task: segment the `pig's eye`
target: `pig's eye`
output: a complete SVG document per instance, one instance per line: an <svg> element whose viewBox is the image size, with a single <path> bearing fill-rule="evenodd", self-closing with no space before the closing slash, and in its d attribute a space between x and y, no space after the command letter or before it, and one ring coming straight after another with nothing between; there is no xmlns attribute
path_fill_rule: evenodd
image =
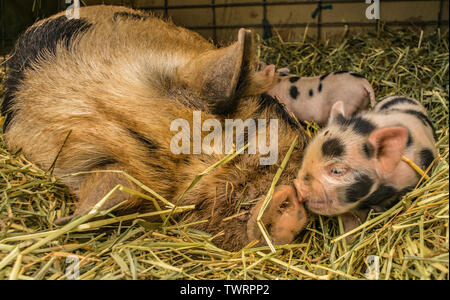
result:
<svg viewBox="0 0 450 300"><path fill-rule="evenodd" d="M347 171L347 168L343 167L341 167L335 166L330 169L330 174L334 176L340 176L344 175Z"/></svg>

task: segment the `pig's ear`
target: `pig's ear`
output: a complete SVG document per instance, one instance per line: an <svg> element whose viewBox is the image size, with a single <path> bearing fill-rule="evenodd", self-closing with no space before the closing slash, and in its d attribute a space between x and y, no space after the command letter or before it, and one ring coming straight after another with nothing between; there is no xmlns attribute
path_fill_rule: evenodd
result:
<svg viewBox="0 0 450 300"><path fill-rule="evenodd" d="M345 114L344 107L344 103L341 101L337 101L339 102L334 103L330 111L330 115L328 123L328 125L333 123L335 122L337 118L344 118Z"/></svg>
<svg viewBox="0 0 450 300"><path fill-rule="evenodd" d="M276 69L275 65L272 64L270 65L265 66L262 70L262 72L264 76L271 77L271 78L275 76Z"/></svg>
<svg viewBox="0 0 450 300"><path fill-rule="evenodd" d="M186 84L188 88L198 93L209 101L213 109L218 113L226 113L229 108L237 103L229 103L231 98L235 95L239 82L240 78L244 78L256 64L253 60L253 38L250 30L240 29L238 35L238 41L228 47L219 49L210 50L193 59L177 71L178 78Z"/></svg>
<svg viewBox="0 0 450 300"><path fill-rule="evenodd" d="M383 128L373 131L369 137L369 142L374 146L377 163L377 168L381 174L388 174L394 171L397 166L400 162L405 148L407 143L408 135L408 129L401 127L386 127L388 128Z"/></svg>
<svg viewBox="0 0 450 300"><path fill-rule="evenodd" d="M258 72L253 72L248 77L240 93L241 96L245 96L260 95L266 92L268 92L277 84L279 77L276 73L276 69L275 65L271 64L272 65L265 65L265 67Z"/></svg>

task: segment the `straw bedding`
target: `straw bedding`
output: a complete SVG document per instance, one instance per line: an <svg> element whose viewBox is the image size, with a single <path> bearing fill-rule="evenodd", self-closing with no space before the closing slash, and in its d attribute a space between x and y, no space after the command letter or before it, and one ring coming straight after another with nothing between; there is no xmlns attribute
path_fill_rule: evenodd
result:
<svg viewBox="0 0 450 300"><path fill-rule="evenodd" d="M449 72L448 31L425 34L418 29L395 31L381 27L378 33L344 36L333 42L316 43L307 39L295 42L284 42L278 35L263 42L260 47L261 60L282 67L289 67L292 72L308 77L343 69L358 72L366 76L373 86L378 99L387 95L402 94L416 98L425 105L437 131L440 156L433 162L431 178L421 180L417 187L387 212L370 214L368 221L357 229L355 239L348 243L344 237L341 220L336 217L314 217L292 245L276 246L273 254L268 247L255 248L250 246L231 254L212 245L213 236L190 229L188 225L149 223L137 215L118 218L111 211L104 221L91 221L87 218L73 222L63 228L52 225L55 219L70 213L74 207L74 201L66 188L52 176L31 163L19 153L12 153L7 150L0 135L0 279L67 279L67 270L74 265L72 257L77 257L81 279L365 279L368 266L374 264L367 260L371 254L379 258L379 279L449 279L449 232L448 215L449 137L448 120ZM313 136L319 128L311 123L308 130ZM0 74L2 80L4 70L3 65Z"/></svg>

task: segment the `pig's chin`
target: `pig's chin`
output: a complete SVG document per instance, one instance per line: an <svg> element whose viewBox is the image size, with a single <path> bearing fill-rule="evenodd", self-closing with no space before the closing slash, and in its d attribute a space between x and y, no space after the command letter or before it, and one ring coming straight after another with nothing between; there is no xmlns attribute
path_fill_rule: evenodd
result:
<svg viewBox="0 0 450 300"><path fill-rule="evenodd" d="M339 208L335 206L335 204L331 201L325 200L327 201L316 201L306 200L305 202L307 209L313 212L314 213L321 215L326 215L328 216L337 215L341 213Z"/></svg>

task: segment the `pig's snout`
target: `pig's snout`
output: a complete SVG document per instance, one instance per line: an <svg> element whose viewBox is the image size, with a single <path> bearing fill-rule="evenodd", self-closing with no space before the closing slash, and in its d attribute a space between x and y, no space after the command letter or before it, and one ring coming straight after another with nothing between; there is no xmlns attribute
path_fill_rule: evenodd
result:
<svg viewBox="0 0 450 300"><path fill-rule="evenodd" d="M286 244L292 242L297 234L303 229L307 221L307 215L303 205L297 198L297 192L292 186L278 186L274 193L271 202L263 215L261 220L268 231L274 244ZM247 232L249 241L255 240L259 240L261 245L264 243L264 239L256 222L256 220L264 200L263 198L255 206L252 210L250 218L247 225Z"/></svg>
<svg viewBox="0 0 450 300"><path fill-rule="evenodd" d="M300 179L295 179L293 182L294 185L296 190L298 201L301 202L305 201L306 197L306 190L303 184Z"/></svg>

